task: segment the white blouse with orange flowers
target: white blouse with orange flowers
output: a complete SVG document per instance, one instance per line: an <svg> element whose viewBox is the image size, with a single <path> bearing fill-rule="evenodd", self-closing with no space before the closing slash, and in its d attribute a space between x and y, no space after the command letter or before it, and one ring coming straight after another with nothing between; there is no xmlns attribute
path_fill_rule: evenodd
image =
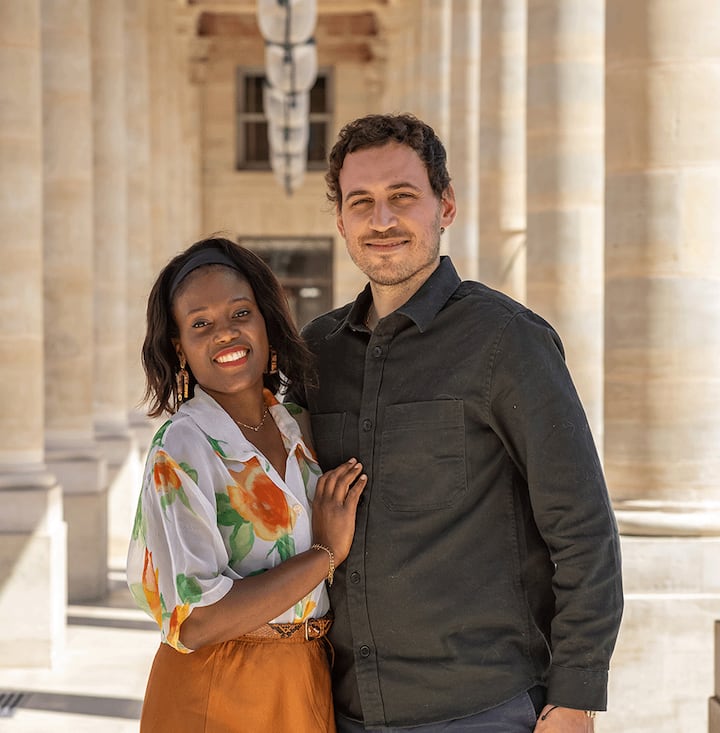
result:
<svg viewBox="0 0 720 733"><path fill-rule="evenodd" d="M312 542L310 504L321 472L310 448L305 443L290 406L282 405L266 389L265 400L281 434L288 456L284 481L267 459L248 441L228 414L197 385L193 396L157 432L150 446L128 554L127 581L136 603L160 625L162 640L182 652L190 652L179 640L179 628L194 607L211 605L228 593L234 580L262 572L309 548ZM325 615L330 608L324 582L272 622L297 622Z"/></svg>

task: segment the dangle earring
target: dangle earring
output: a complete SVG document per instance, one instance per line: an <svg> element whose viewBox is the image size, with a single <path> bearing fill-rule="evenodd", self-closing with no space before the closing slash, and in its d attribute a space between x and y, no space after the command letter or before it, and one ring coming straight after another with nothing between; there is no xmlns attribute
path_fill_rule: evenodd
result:
<svg viewBox="0 0 720 733"><path fill-rule="evenodd" d="M184 355L180 355L179 360L180 364L180 368L176 375L176 389L177 403L180 404L183 400L187 400L188 396L189 380L189 374L185 367L186 365L186 360Z"/></svg>
<svg viewBox="0 0 720 733"><path fill-rule="evenodd" d="M276 350L272 347L270 347L269 354L269 363L268 374L273 375L278 372L278 361L277 354Z"/></svg>

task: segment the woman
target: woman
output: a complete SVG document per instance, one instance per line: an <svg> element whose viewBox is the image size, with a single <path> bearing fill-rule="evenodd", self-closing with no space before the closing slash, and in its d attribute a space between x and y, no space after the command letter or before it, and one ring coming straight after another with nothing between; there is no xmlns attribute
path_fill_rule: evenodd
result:
<svg viewBox="0 0 720 733"><path fill-rule="evenodd" d="M310 357L291 320L279 282L258 256L226 239L215 238L198 242L176 257L162 270L149 296L147 332L143 348L150 416L171 415L152 440L128 556L128 583L138 605L157 621L163 638L151 669L141 720L141 733L224 733L239 731L276 733L287 730L310 733L335 732L330 689L327 632L330 622L325 582L332 583L334 568L345 560L352 540L357 503L367 479L354 459L322 475L298 423L299 410L281 404L273 397L294 380L308 379Z"/></svg>

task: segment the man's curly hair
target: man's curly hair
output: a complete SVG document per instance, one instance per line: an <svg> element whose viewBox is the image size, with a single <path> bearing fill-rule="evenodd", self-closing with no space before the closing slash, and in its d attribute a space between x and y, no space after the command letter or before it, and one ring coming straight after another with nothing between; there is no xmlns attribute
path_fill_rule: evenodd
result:
<svg viewBox="0 0 720 733"><path fill-rule="evenodd" d="M346 156L362 148L378 147L393 141L409 146L416 152L426 167L431 187L439 199L450 183L450 176L447 169L447 157L445 148L433 129L428 125L411 114L372 114L357 119L345 125L341 130L337 140L328 157L328 167L325 177L328 190L327 198L339 211L342 206L342 194L338 178Z"/></svg>

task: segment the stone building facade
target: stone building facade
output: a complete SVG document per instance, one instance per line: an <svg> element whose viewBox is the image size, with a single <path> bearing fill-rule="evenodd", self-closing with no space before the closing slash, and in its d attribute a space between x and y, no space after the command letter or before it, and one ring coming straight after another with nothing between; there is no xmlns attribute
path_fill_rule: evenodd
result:
<svg viewBox="0 0 720 733"><path fill-rule="evenodd" d="M627 608L611 672L610 711L597 720L597 731L720 731L719 672L713 681L714 624L720 608L720 2L704 0L318 0L317 49L322 85L315 136L322 152L343 122L371 111L412 111L432 124L446 142L460 215L442 243L464 277L479 279L528 304L557 326L601 452L623 539ZM144 445L152 428L143 416L139 345L143 338L145 300L152 277L171 255L201 237L219 230L260 250L279 268L299 319L352 298L364 283L346 256L325 198L322 166L309 167L303 183L290 197L252 154L262 148L248 90L262 74L265 47L257 26L255 0L3 0L0 7L0 217L4 234L0 280L0 372L5 391L0 417L0 611L6 632L0 640L0 665L50 665L64 653L65 603L104 595L109 559L121 558L131 523Z"/></svg>

